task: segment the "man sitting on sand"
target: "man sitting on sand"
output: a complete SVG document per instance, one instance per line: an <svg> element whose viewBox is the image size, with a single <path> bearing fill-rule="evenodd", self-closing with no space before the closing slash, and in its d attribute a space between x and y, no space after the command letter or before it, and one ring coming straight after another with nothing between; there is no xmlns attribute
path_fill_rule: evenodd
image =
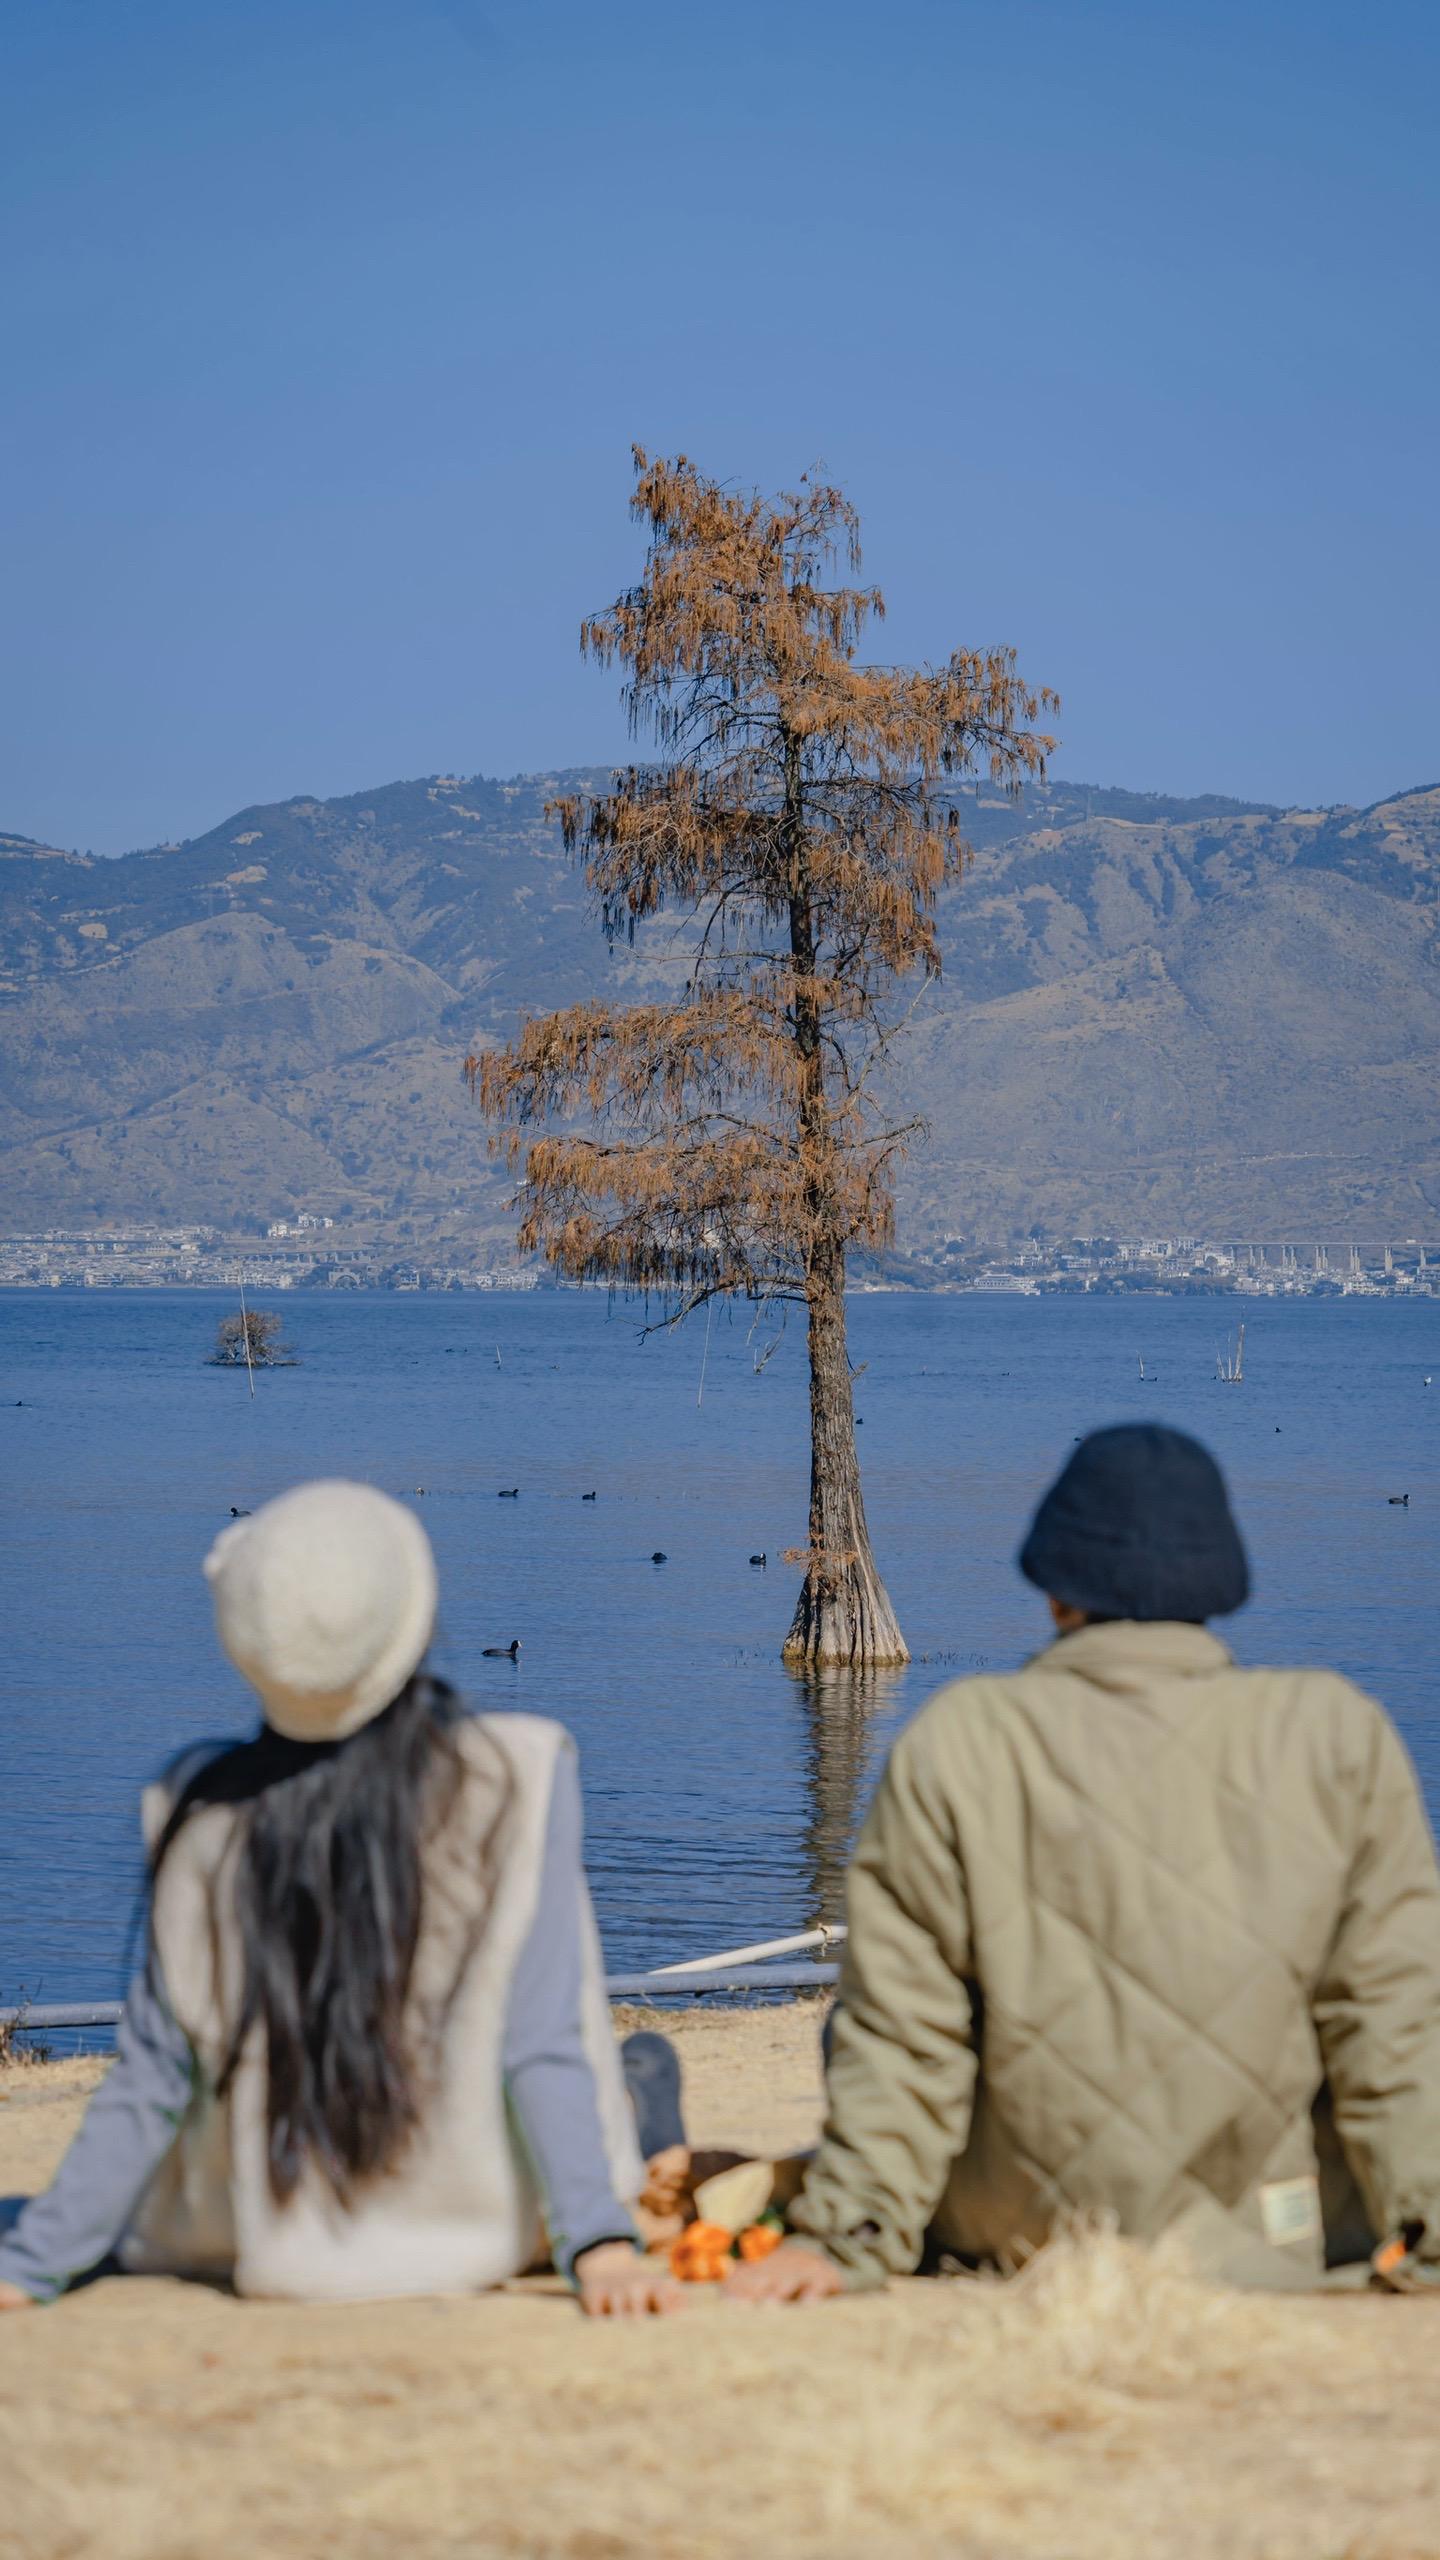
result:
<svg viewBox="0 0 1440 2560"><path fill-rule="evenodd" d="M1103 1430L1081 1444L1039 1508L1019 1563L1048 1598L1057 1638L1015 1676L968 1678L939 1692L898 1740L857 1846L848 1885L849 1936L828 2059L828 2118L780 2249L730 2280L750 2300L804 2300L877 2283L943 2256L968 2268L1014 2263L1070 2215L1103 2213L1139 2239L1176 2234L1202 2273L1257 2288L1307 2287L1344 2259L1396 2290L1440 2280L1440 1874L1413 1772L1387 1715L1341 1676L1319 1670L1241 1670L1205 1622L1238 1609L1249 1594L1247 1563L1218 1468L1205 1449L1177 1431L1146 1424Z"/></svg>

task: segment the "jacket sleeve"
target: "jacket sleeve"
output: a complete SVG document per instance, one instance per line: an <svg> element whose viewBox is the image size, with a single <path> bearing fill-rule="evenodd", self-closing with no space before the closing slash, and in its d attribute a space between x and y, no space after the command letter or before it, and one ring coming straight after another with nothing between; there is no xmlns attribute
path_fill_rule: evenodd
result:
<svg viewBox="0 0 1440 2560"><path fill-rule="evenodd" d="M1342 1911L1312 2005L1338 2133L1374 2229L1383 2238L1410 2229L1419 2259L1440 2264L1440 1877L1422 1800L1408 1756L1387 1717L1375 1710L1357 1834Z"/></svg>
<svg viewBox="0 0 1440 2560"><path fill-rule="evenodd" d="M589 1890L583 1862L583 1816L576 1755L568 1744L556 1764L535 1915L512 1980L504 2038L504 2073L510 2113L539 2186L555 2266L571 2277L576 2257L606 2239L636 2240L634 2218L615 2194L595 2076L585 2040L583 2006L583 1949L589 1914Z"/></svg>
<svg viewBox="0 0 1440 2560"><path fill-rule="evenodd" d="M84 2120L49 2189L28 2203L0 2245L0 2278L48 2302L108 2256L125 2233L151 2181L175 2139L193 2091L193 2057L187 2038L173 2017L154 1955L132 1984L118 2028L116 2058L90 2102Z"/></svg>
<svg viewBox="0 0 1440 2560"><path fill-rule="evenodd" d="M788 2218L796 2233L820 2243L858 2288L914 2269L953 2162L968 2137L977 2067L967 1980L971 1957L965 1873L943 1793L929 1775L924 1719L897 1743L860 1836L848 1878L846 1947L827 2072L827 2117L820 2145Z"/></svg>

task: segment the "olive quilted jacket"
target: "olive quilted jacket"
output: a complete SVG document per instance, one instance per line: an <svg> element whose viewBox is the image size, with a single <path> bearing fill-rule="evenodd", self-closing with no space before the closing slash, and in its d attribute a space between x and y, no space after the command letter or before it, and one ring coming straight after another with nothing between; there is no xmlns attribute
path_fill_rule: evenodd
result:
<svg viewBox="0 0 1440 2560"><path fill-rule="evenodd" d="M826 2130L791 2218L863 2284L915 2267L927 2235L965 2261L1006 2263L1071 2213L1104 2210L1132 2235L1182 2234L1200 2268L1238 2283L1312 2285L1330 2260L1406 2228L1420 2256L1440 2258L1440 1873L1404 1746L1380 1708L1342 1678L1320 1671L1242 1670L1210 1632L1181 1624L1090 1625L1059 1640L1012 1678L972 1678L939 1691L897 1742L858 1844L848 1884L849 1935L830 2057Z"/></svg>

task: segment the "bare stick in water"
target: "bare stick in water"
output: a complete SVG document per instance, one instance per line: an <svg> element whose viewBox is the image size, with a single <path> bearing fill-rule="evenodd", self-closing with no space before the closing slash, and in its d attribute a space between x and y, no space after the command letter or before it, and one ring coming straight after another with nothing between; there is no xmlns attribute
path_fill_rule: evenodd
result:
<svg viewBox="0 0 1440 2560"><path fill-rule="evenodd" d="M239 1289L242 1325L242 1338L244 1346L250 1400L254 1399L253 1362L248 1316L246 1309L243 1264L239 1269Z"/></svg>

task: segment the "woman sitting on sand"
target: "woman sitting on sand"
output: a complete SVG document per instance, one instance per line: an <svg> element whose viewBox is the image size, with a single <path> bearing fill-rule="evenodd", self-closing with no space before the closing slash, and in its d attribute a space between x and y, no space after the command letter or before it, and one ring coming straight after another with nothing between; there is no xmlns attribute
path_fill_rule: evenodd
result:
<svg viewBox="0 0 1440 2560"><path fill-rule="evenodd" d="M148 1953L121 2020L117 2056L49 2192L30 2203L0 2246L0 2308L48 2301L113 2253L126 2269L228 2278L241 2293L315 2299L463 2293L515 2277L548 2249L591 2315L665 2311L680 2291L637 2252L634 2214L652 2155L649 2201L662 2205L685 2162L673 2052L656 2036L614 2041L583 1864L576 1756L560 1726L522 1714L471 1717L423 1666L438 1598L430 1542L410 1512L370 1488L338 1481L301 1487L223 1532L206 1563L222 1645L259 1694L266 1721L253 1740L186 1753L143 1803L151 1872Z"/></svg>

